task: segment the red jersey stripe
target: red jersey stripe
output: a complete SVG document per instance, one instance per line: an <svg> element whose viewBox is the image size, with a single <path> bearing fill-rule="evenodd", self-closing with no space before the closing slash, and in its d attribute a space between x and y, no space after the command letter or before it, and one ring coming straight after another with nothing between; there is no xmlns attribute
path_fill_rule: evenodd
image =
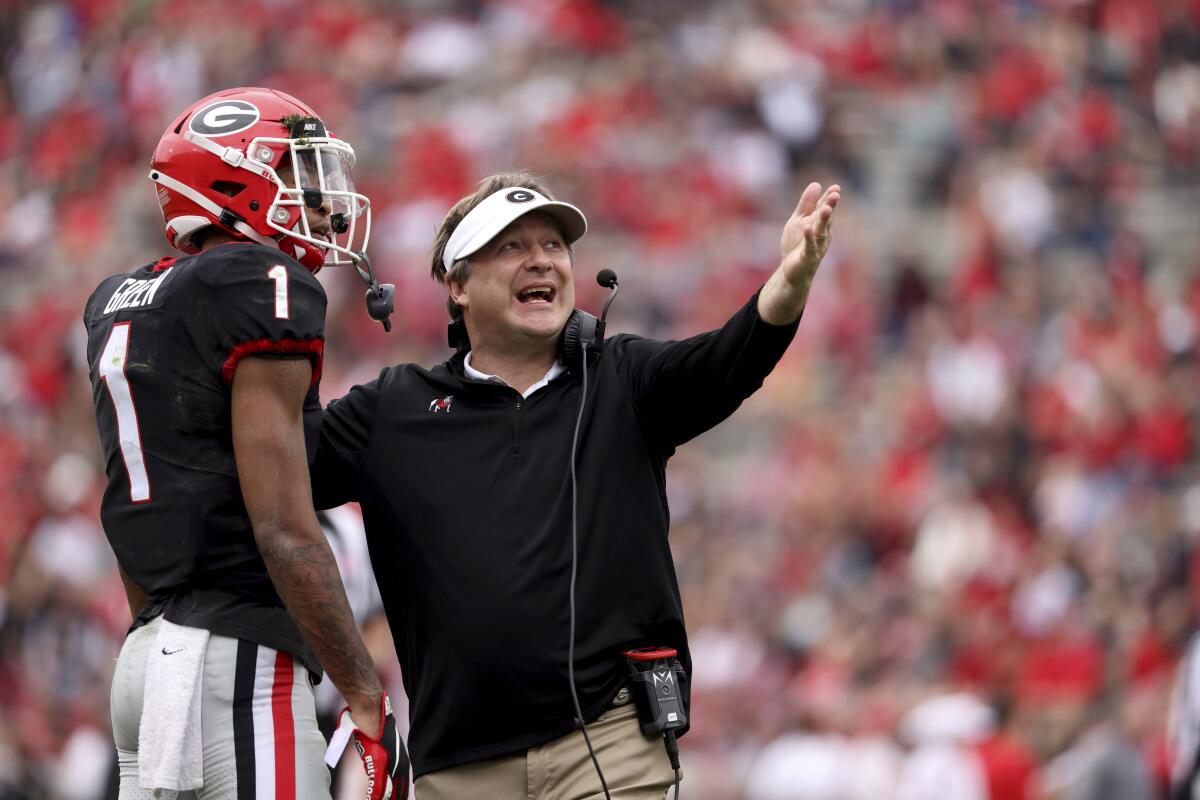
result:
<svg viewBox="0 0 1200 800"><path fill-rule="evenodd" d="M274 682L272 692L272 716L274 728L276 800L295 800L296 793L295 742L295 728L293 714L294 663L291 655L281 651L276 656Z"/></svg>
<svg viewBox="0 0 1200 800"><path fill-rule="evenodd" d="M322 339L293 340L289 339L277 340L261 339L242 343L235 346L223 365L222 374L225 381L231 384L238 363L243 356L260 353L310 354L314 359L311 385L316 385L320 380L322 368L324 343Z"/></svg>

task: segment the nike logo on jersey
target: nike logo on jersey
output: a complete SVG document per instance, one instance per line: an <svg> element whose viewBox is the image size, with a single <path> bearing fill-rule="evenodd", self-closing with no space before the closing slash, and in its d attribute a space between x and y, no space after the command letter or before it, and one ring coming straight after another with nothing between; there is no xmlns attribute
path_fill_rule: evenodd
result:
<svg viewBox="0 0 1200 800"><path fill-rule="evenodd" d="M153 302L155 294L162 283L174 268L170 267L153 279L134 279L130 278L123 281L107 302L103 313L106 315L125 308L138 308L147 306Z"/></svg>
<svg viewBox="0 0 1200 800"><path fill-rule="evenodd" d="M163 655L171 655L180 652L186 648L179 648L172 650L168 651L167 647L162 647L161 651Z"/></svg>

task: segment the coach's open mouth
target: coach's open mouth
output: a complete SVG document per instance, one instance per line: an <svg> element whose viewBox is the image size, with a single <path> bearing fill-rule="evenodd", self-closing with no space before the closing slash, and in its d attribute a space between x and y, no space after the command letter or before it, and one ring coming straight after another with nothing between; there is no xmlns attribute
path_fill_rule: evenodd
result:
<svg viewBox="0 0 1200 800"><path fill-rule="evenodd" d="M549 303L553 302L556 295L556 290L550 286L541 285L528 287L518 292L516 296L519 301L524 304Z"/></svg>

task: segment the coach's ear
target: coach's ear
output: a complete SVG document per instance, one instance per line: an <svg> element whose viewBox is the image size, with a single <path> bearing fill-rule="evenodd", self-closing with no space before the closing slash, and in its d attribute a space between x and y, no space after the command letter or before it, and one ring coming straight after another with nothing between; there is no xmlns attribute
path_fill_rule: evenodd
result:
<svg viewBox="0 0 1200 800"><path fill-rule="evenodd" d="M456 305L462 309L469 307L469 298L467 288L467 277L459 278L446 278L446 284L450 298Z"/></svg>

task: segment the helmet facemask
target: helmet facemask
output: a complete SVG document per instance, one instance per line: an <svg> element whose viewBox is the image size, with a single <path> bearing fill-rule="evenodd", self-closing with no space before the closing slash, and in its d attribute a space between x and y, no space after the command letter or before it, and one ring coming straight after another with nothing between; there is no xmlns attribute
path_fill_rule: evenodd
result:
<svg viewBox="0 0 1200 800"><path fill-rule="evenodd" d="M319 120L303 119L292 126L293 132L306 133L305 128L312 129L318 134L289 139L262 137L253 139L247 149L248 156L272 173L279 190L266 215L267 224L281 234L319 248L325 255L324 265L354 265L354 252L365 251L370 235L370 200L355 190L352 171L355 161L354 149L344 141L328 136ZM314 231L304 208L317 209L323 206L328 209L329 232ZM270 168L269 163L280 149L287 150L276 171Z"/></svg>

